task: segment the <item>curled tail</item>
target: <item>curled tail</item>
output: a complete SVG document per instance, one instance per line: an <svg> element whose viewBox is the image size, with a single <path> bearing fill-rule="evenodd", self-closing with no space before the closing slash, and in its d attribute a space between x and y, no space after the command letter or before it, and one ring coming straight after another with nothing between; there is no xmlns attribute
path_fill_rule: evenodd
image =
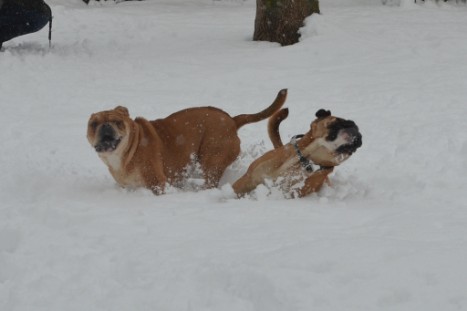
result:
<svg viewBox="0 0 467 311"><path fill-rule="evenodd" d="M287 107L276 112L269 118L268 125L268 134L271 141L275 149L280 147L283 146L279 130L279 126L281 122L287 118L289 111Z"/></svg>
<svg viewBox="0 0 467 311"><path fill-rule="evenodd" d="M285 102L287 95L287 89L282 89L278 94L276 98L272 104L267 108L260 112L255 114L244 114L236 116L233 119L236 124L237 128L238 129L244 125L247 124L260 121L265 119L269 117L282 107Z"/></svg>

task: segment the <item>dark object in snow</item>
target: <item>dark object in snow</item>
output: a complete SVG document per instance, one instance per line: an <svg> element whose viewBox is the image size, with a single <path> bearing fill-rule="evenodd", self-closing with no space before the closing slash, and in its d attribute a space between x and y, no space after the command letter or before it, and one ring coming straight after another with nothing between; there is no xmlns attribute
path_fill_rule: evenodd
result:
<svg viewBox="0 0 467 311"><path fill-rule="evenodd" d="M116 3L128 1L145 1L143 0L114 0ZM83 2L86 2L84 3L89 4L90 0L83 0ZM101 0L94 0L99 2ZM108 0L103 0L106 1Z"/></svg>
<svg viewBox="0 0 467 311"><path fill-rule="evenodd" d="M460 0L462 2L466 3L467 1L467 0ZM448 0L442 0L444 2L448 2ZM440 0L435 0L435 2L439 2ZM457 3L460 1L458 0L456 0L456 4ZM414 0L415 3L417 3L417 0ZM426 1L424 0L420 0L424 2ZM385 4L385 2L382 3Z"/></svg>
<svg viewBox="0 0 467 311"><path fill-rule="evenodd" d="M49 43L51 38L52 13L50 7L42 0L0 0L0 49L4 41L5 42L19 36L39 31L41 29L49 22Z"/></svg>
<svg viewBox="0 0 467 311"><path fill-rule="evenodd" d="M314 13L320 13L318 0L257 0L257 5L253 40L258 41L265 41L276 42L284 46L294 44L298 42L300 37L299 30L304 24L304 19Z"/></svg>

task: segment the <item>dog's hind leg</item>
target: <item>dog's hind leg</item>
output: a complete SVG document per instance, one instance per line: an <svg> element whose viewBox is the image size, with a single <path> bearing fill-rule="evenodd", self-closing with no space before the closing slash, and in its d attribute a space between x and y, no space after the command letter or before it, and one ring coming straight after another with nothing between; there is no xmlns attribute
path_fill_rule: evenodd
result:
<svg viewBox="0 0 467 311"><path fill-rule="evenodd" d="M216 149L211 150L212 153L199 158L199 163L202 169L205 181L206 188L214 188L218 186L219 182L228 166L232 164L236 160L239 150L239 146L232 145L230 146L224 146L224 152L216 152ZM227 147L229 151L226 155L225 150Z"/></svg>
<svg viewBox="0 0 467 311"><path fill-rule="evenodd" d="M219 182L222 177L225 170L230 163L226 166L223 161L215 161L217 160L211 158L206 162L201 164L205 181L205 188L209 189L210 188L214 188L218 186Z"/></svg>
<svg viewBox="0 0 467 311"><path fill-rule="evenodd" d="M223 131L219 131L203 141L198 152L198 161L203 171L203 176L204 174L206 188L212 188L217 187L219 182L227 167L233 163L237 158L240 151L240 140L236 134L236 130L232 127L224 127Z"/></svg>

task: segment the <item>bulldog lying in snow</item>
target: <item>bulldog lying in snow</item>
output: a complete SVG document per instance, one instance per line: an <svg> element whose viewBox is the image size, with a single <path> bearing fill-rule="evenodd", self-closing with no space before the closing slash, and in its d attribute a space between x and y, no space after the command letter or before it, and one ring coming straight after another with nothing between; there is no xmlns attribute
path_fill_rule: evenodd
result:
<svg viewBox="0 0 467 311"><path fill-rule="evenodd" d="M134 120L130 118L127 108L119 106L112 110L98 112L91 115L87 126L87 138L89 142L95 149L99 156L108 167L111 174L119 185L130 188L143 187L150 189L156 194L163 193L166 184L177 186L184 179L187 167L194 162L198 163L203 171L206 187L216 187L225 170L237 157L240 151L240 140L237 134L237 130L244 125L266 119L281 108L285 101L287 93L285 89L279 92L274 102L267 109L255 114L245 114L232 117L222 110L212 107L203 107L186 109L175 113L166 118L152 121L139 117Z"/></svg>
<svg viewBox="0 0 467 311"><path fill-rule="evenodd" d="M275 149L268 152L253 162L243 176L233 184L234 192L240 197L252 191L267 179L271 179L280 186L283 191L295 196L303 197L311 193L319 190L333 169L351 156L362 144L362 136L354 122L332 116L330 111L320 109L316 114L317 119L311 123L311 128L306 134L294 137L289 144L283 145L280 137L279 128L280 123L288 116L288 109L282 109L274 114L269 120L268 127L268 132ZM313 167L314 165L320 166L316 171Z"/></svg>

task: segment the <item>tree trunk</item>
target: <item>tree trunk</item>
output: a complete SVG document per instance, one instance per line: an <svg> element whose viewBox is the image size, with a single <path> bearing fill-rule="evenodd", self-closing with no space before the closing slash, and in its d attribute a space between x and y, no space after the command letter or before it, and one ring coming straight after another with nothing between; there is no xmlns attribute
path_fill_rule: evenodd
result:
<svg viewBox="0 0 467 311"><path fill-rule="evenodd" d="M255 28L253 40L258 41L263 41L278 42L283 46L298 43L300 35L298 32L299 28L303 26L304 19L313 13L319 13L319 0L257 0L257 8L255 22Z"/></svg>

